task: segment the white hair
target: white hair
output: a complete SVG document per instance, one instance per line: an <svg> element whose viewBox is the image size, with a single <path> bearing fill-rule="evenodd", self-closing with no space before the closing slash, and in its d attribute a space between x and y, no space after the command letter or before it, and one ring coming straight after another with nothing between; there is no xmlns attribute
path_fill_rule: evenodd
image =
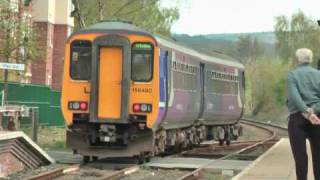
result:
<svg viewBox="0 0 320 180"><path fill-rule="evenodd" d="M312 51L310 49L304 48L299 48L301 49L297 49L296 52L297 62L300 64L308 63L312 63L313 55Z"/></svg>

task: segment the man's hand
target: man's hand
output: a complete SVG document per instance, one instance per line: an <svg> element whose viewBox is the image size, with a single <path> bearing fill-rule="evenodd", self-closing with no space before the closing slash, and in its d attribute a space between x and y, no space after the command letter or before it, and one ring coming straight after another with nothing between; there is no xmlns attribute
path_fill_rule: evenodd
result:
<svg viewBox="0 0 320 180"><path fill-rule="evenodd" d="M320 125L320 120L317 115L316 116L313 112L309 117L310 118L308 118L311 123L315 125Z"/></svg>

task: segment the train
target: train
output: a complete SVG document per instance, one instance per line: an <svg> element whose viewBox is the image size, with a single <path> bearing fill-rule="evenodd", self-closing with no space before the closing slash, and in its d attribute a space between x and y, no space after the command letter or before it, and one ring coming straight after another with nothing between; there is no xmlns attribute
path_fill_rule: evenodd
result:
<svg viewBox="0 0 320 180"><path fill-rule="evenodd" d="M73 33L66 42L63 81L61 95L61 106L66 125L66 144L74 153L82 155L85 162L102 157L136 157L144 159L171 151L177 151L195 146L206 140L217 140L222 145L237 139L242 133L242 128L238 123L244 112L245 90L245 67L240 62L222 53L211 55L204 54L180 44L174 40L151 33L129 22L107 21L97 23Z"/></svg>

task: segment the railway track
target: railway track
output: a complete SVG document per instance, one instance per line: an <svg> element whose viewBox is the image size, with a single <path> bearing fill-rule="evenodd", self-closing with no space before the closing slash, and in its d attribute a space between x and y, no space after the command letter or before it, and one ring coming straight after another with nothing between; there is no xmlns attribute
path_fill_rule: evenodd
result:
<svg viewBox="0 0 320 180"><path fill-rule="evenodd" d="M57 168L43 173L37 174L39 175L32 176L26 179L29 180L48 180L60 177L64 175L65 174L70 173L76 171L78 171L80 167L80 165L72 165L72 166L65 168Z"/></svg>
<svg viewBox="0 0 320 180"><path fill-rule="evenodd" d="M268 129L274 131L276 135L276 139L279 139L283 137L287 137L288 135L288 131L287 127L285 127L271 123L262 122L250 119L244 118L242 119L241 119L240 123L258 127L265 127L263 128Z"/></svg>
<svg viewBox="0 0 320 180"><path fill-rule="evenodd" d="M191 172L186 174L183 176L179 178L179 180L183 180L196 179L200 178L203 171L209 166L215 163L218 163L223 160L229 159L240 154L246 153L247 152L259 146L264 145L271 142L277 141L279 138L287 135L287 129L283 127L268 123L264 123L252 120L247 119L243 119L242 118L241 123L255 127L268 132L269 136L259 140L247 142L239 142L236 144L248 143L248 146L246 146L235 152L230 153L221 157L217 159L214 159L206 164L198 168Z"/></svg>
<svg viewBox="0 0 320 180"><path fill-rule="evenodd" d="M210 159L209 162L192 171L185 171L183 176L176 178L180 180L192 179L196 179L200 178L202 173L209 166L220 162L224 160L236 159L247 160L253 160L258 156L252 155L254 156L248 155L249 152L255 149L260 146L266 146L270 147L280 138L287 135L287 129L283 127L272 124L267 123L263 123L246 119L241 120L242 125L243 124L254 127L266 132L268 135L267 137L260 139L248 141L242 141L234 142L229 146L221 146L217 143L211 144L203 144L198 147L193 149L194 152L186 151L176 156L188 158L199 158ZM86 165L74 165L63 168L59 168L28 178L30 180L64 179L64 177L69 175L88 166ZM135 172L139 171L139 166L134 164L126 167L119 168L116 170L108 168L108 170L102 170L98 172L100 173L95 179L107 179L105 180L114 179L121 179ZM213 150L209 153L208 149ZM200 152L201 147L203 149ZM155 180L158 177L154 177ZM167 170L163 170L166 172Z"/></svg>
<svg viewBox="0 0 320 180"><path fill-rule="evenodd" d="M202 144L198 147L190 151L186 151L182 153L183 156L188 157L212 158L221 158L231 153L241 149L263 141L266 137L262 138L253 140L237 141L233 142L228 146L221 146L217 143L206 144ZM263 144L267 148L263 148L266 149L270 147L277 142L280 138L288 136L287 132L287 128L269 123L265 123L257 121L246 119L242 119L241 122L243 125L253 127L256 129L262 130L269 136L274 133L275 135L274 139ZM236 159L250 160L254 160L258 155L247 155L243 153L242 154L238 154Z"/></svg>
<svg viewBox="0 0 320 180"><path fill-rule="evenodd" d="M77 171L80 171L82 167L78 164L79 165L74 165L64 168L58 168L51 170L47 172L44 172L34 176L27 178L27 180L43 180L62 179L67 179L67 177L66 176ZM139 166L137 165L131 165L131 166L118 170L109 170L104 171L100 170L98 174L97 171L86 172L86 174L93 174L95 175L95 179L100 180L111 180L120 179L126 176L139 170Z"/></svg>

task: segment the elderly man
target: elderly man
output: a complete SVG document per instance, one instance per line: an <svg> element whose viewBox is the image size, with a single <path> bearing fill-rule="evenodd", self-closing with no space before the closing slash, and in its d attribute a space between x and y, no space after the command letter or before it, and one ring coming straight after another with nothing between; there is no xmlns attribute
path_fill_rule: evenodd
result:
<svg viewBox="0 0 320 180"><path fill-rule="evenodd" d="M297 180L307 180L308 162L308 158L306 148L306 140L308 137L311 147L315 180L320 180L320 119L318 118L320 103L320 71L311 67L312 57L313 55L311 50L304 48L296 50L296 59L297 67L288 74L288 107L290 114L288 127L290 142L296 166L296 172Z"/></svg>

